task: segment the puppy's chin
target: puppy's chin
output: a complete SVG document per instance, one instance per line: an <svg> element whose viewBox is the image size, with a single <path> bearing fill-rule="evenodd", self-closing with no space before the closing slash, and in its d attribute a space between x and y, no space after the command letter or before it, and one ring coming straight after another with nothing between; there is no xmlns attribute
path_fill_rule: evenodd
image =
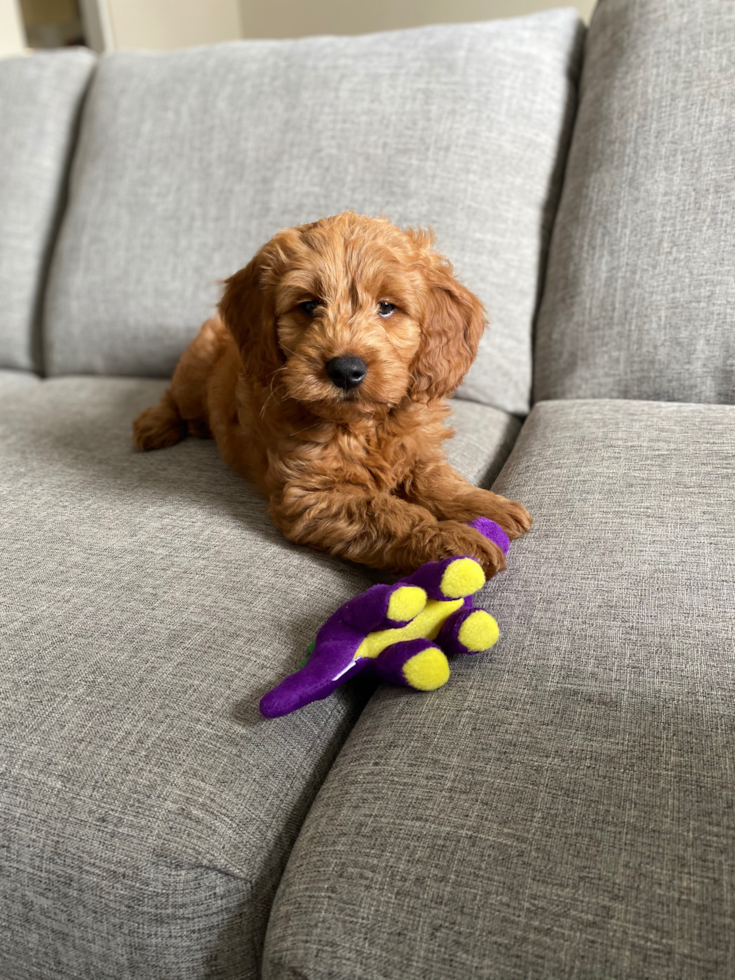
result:
<svg viewBox="0 0 735 980"><path fill-rule="evenodd" d="M297 399L302 406L313 414L324 420L339 423L346 423L355 422L368 417L387 415L391 408L391 404L378 403L361 397L355 392L349 392L334 398L326 398L311 400Z"/></svg>

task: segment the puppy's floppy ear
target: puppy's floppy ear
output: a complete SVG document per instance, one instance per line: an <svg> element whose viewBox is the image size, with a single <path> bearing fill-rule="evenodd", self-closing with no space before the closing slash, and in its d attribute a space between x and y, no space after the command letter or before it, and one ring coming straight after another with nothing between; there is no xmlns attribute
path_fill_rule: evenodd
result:
<svg viewBox="0 0 735 980"><path fill-rule="evenodd" d="M485 310L478 298L455 279L450 264L438 256L432 256L433 260L427 274L428 295L421 324L422 342L411 369L414 380L413 392L424 393L429 399L446 397L455 391L468 371L476 356L480 340L486 325Z"/></svg>
<svg viewBox="0 0 735 980"><path fill-rule="evenodd" d="M264 247L251 261L248 265L225 281L225 291L219 306L220 317L238 345L244 370L248 377L266 382L271 374L284 363L277 340L276 318L272 277L273 270L269 255Z"/></svg>

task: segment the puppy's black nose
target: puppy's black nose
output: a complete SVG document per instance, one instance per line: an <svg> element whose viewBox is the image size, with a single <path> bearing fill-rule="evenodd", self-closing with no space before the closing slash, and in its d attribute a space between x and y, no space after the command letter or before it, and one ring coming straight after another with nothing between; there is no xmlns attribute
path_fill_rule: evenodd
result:
<svg viewBox="0 0 735 980"><path fill-rule="evenodd" d="M326 363L326 369L327 375L335 386L345 390L353 389L361 384L367 373L367 365L361 358L354 356L335 357Z"/></svg>

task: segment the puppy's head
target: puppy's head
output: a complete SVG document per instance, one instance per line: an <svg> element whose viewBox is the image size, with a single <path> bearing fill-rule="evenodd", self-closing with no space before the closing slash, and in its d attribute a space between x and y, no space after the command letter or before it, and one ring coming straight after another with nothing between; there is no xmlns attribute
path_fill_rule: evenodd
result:
<svg viewBox="0 0 735 980"><path fill-rule="evenodd" d="M483 308L478 299L454 278L450 264L432 249L433 236L423 231L401 231L384 219L373 219L348 212L310 224L285 230L268 242L245 268L228 279L219 312L239 347L245 372L252 381L271 388L278 400L294 399L322 418L343 422L395 406L406 396L422 400L443 397L455 391L474 359L485 324Z"/></svg>

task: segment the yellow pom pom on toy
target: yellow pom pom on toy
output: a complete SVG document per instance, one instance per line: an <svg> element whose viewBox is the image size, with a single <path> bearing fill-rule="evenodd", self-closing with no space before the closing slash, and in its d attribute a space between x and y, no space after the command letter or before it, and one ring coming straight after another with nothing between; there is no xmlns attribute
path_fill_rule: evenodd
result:
<svg viewBox="0 0 735 980"><path fill-rule="evenodd" d="M408 685L417 690L426 691L435 690L444 685L450 676L450 670L447 658L443 652L436 647L432 646L412 656L403 666L402 671Z"/></svg>
<svg viewBox="0 0 735 980"><path fill-rule="evenodd" d="M427 600L427 595L423 588L413 586L403 586L395 591L390 598L388 609L388 618L394 621L402 622L412 620L425 608Z"/></svg>
<svg viewBox="0 0 735 980"><path fill-rule="evenodd" d="M490 614L483 610L476 610L469 615L462 624L459 630L458 639L468 651L477 652L484 651L492 647L497 641L500 635L497 622Z"/></svg>
<svg viewBox="0 0 735 980"><path fill-rule="evenodd" d="M478 562L471 558L466 557L457 559L449 564L442 577L440 587L443 594L449 598L464 598L477 592L485 583L486 579L483 571Z"/></svg>

